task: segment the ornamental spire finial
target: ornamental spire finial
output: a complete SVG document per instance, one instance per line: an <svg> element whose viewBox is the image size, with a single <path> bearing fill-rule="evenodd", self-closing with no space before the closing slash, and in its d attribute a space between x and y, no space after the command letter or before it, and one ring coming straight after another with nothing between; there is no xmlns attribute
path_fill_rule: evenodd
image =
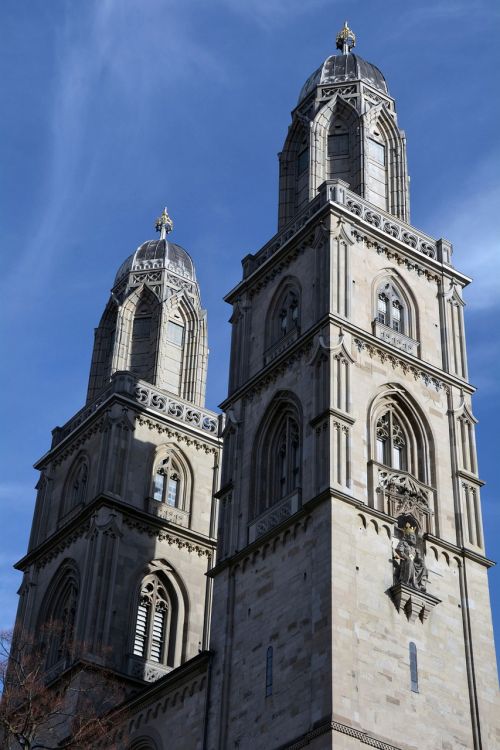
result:
<svg viewBox="0 0 500 750"><path fill-rule="evenodd" d="M349 54L350 50L355 47L356 39L355 35L349 27L347 21L345 21L344 26L341 30L337 35L336 40L336 48L342 50L343 55Z"/></svg>
<svg viewBox="0 0 500 750"><path fill-rule="evenodd" d="M167 234L173 230L173 222L169 215L165 206L161 215L157 219L155 225L156 231L160 232L160 239L165 239Z"/></svg>

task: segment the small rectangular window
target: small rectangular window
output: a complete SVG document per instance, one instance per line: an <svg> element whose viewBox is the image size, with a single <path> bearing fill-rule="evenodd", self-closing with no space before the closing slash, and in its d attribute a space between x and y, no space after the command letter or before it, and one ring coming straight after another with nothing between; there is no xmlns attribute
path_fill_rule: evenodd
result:
<svg viewBox="0 0 500 750"><path fill-rule="evenodd" d="M409 646L410 668L411 687L411 691L417 693L419 692L418 681L417 653L417 648L415 642L410 642Z"/></svg>
<svg viewBox="0 0 500 750"><path fill-rule="evenodd" d="M385 146L372 139L369 139L369 154L372 159L376 162L381 165L385 165L386 161L385 152Z"/></svg>
<svg viewBox="0 0 500 750"><path fill-rule="evenodd" d="M349 154L349 136L346 132L346 134L333 134L328 137L328 156L333 157L347 155Z"/></svg>
<svg viewBox="0 0 500 750"><path fill-rule="evenodd" d="M269 646L267 650L266 659L266 690L265 694L267 698L272 695L273 689L273 647Z"/></svg>
<svg viewBox="0 0 500 750"><path fill-rule="evenodd" d="M308 168L309 164L309 149L307 148L299 153L297 163L298 175L302 174Z"/></svg>
<svg viewBox="0 0 500 750"><path fill-rule="evenodd" d="M167 327L167 340L172 343L178 346L183 346L184 327L172 321L169 321Z"/></svg>

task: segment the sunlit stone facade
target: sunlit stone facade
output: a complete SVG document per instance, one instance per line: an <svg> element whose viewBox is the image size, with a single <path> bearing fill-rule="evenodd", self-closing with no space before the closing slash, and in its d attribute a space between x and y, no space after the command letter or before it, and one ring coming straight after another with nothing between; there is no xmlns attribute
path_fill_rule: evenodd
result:
<svg viewBox="0 0 500 750"><path fill-rule="evenodd" d="M226 297L233 310L229 387L224 421L205 409L206 321L191 259L183 249L167 241L168 215L159 218L160 240L143 244L119 269L111 298L97 331L86 407L54 435L52 448L40 461L41 479L29 555L18 564L24 572L18 625L30 630L58 605L73 613L75 638L85 644L85 658L111 665L136 694L130 699L125 746L131 750L234 750L288 748L494 750L500 746L499 698L482 523L471 384L467 375L462 290L470 280L453 266L450 242L430 237L410 224L406 145L384 77L377 68L352 54L353 34L345 27L338 37L341 54L329 58L304 84L280 158L279 232L261 250L243 259L243 279ZM55 657L48 667L56 674L67 666Z"/></svg>

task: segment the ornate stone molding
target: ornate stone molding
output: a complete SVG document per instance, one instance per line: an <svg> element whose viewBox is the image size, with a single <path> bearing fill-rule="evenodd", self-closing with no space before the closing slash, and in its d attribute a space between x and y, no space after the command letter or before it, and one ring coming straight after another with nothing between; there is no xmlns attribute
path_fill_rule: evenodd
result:
<svg viewBox="0 0 500 750"><path fill-rule="evenodd" d="M357 337L356 336L353 340L359 352L365 351L371 358L378 357L382 363L389 362L394 369L400 368L406 374L411 373L416 381L423 381L426 386L433 387L438 393L442 388L447 394L449 391L449 386L439 379L430 375L422 369L403 360L392 354L387 353L385 350L380 348Z"/></svg>
<svg viewBox="0 0 500 750"><path fill-rule="evenodd" d="M373 321L373 329L374 335L389 344L413 356L417 356L418 354L419 342L414 339L383 324L378 321Z"/></svg>
<svg viewBox="0 0 500 750"><path fill-rule="evenodd" d="M147 507L148 512L171 523L187 528L189 525L189 512L170 506L164 502L160 502L152 498L148 498Z"/></svg>
<svg viewBox="0 0 500 750"><path fill-rule="evenodd" d="M179 432L173 429L169 426L148 417L140 416L137 419L137 424L141 426L145 426L149 429L165 435L170 438L183 443L188 446L193 446L198 450L202 450L207 454L217 454L217 449L211 445Z"/></svg>
<svg viewBox="0 0 500 750"><path fill-rule="evenodd" d="M286 745L285 750L299 750L309 745L311 740L333 731L341 733L358 740L363 744L381 750L401 750L403 749L378 739L361 730L337 721L330 721L322 724L306 734L298 740L292 742L292 744Z"/></svg>
<svg viewBox="0 0 500 750"><path fill-rule="evenodd" d="M312 339L306 341L303 345L291 353L287 358L282 361L263 377L259 377L258 381L244 393L244 399L251 401L254 396L273 383L281 376L295 363L299 361L305 356L310 356L313 344ZM231 397L235 397L233 393Z"/></svg>
<svg viewBox="0 0 500 750"><path fill-rule="evenodd" d="M249 524L248 531L248 541L251 543L271 529L280 524L299 510L300 504L300 495L299 491L295 491L294 493L284 498L270 508Z"/></svg>
<svg viewBox="0 0 500 750"><path fill-rule="evenodd" d="M185 549L189 552L195 552L200 557L210 557L213 551L212 547L204 546L195 543L169 532L161 530L156 527L125 516L123 523L130 529L146 534L150 537L155 537L159 541L165 541L170 545L174 545L181 549Z"/></svg>
<svg viewBox="0 0 500 750"><path fill-rule="evenodd" d="M80 538L89 533L91 526L91 520L87 518L86 522L77 528L70 534L66 536L61 540L45 554L40 557L35 563L37 568L43 568L50 562L61 554Z"/></svg>
<svg viewBox="0 0 500 750"><path fill-rule="evenodd" d="M431 611L437 604L441 603L441 600L425 592L417 590L400 582L394 585L389 589L389 593L395 605L398 612L404 612L410 622L415 622L418 617L422 623L429 617Z"/></svg>

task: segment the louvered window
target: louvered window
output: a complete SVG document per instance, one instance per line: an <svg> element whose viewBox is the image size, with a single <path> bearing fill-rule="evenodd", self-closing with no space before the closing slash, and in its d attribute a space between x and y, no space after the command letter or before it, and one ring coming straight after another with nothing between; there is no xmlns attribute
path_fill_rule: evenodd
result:
<svg viewBox="0 0 500 750"><path fill-rule="evenodd" d="M156 575L146 578L141 590L141 596L137 611L134 639L133 654L157 663L165 663L167 639L171 610L170 601L165 587Z"/></svg>

